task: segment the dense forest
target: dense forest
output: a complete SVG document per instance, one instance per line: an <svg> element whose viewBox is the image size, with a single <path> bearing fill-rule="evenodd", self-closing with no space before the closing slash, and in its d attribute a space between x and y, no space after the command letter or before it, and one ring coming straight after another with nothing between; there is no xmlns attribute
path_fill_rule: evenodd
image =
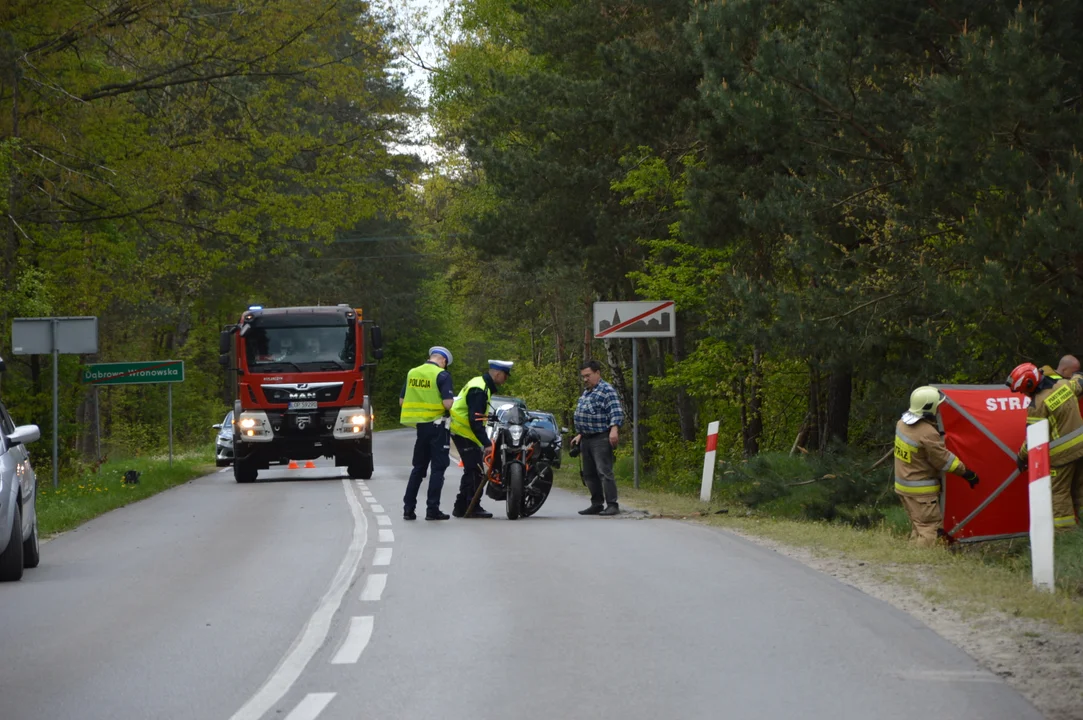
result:
<svg viewBox="0 0 1083 720"><path fill-rule="evenodd" d="M630 342L592 340L591 307L598 300L671 299L677 302L677 337L638 343L644 455L661 477L696 462L707 422L721 419L720 453L733 460L770 450L878 450L912 388L930 382L997 383L1024 358L1044 365L1083 347L1083 203L1078 182L1083 94L1083 6L1067 0L1020 3L1016 0L457 0L432 27L418 26L360 0L128 0L89 4L67 0L13 0L0 9L0 242L0 352L8 363L2 397L19 421L50 425L50 358L9 354L13 317L97 315L101 330L99 355L60 357L62 464L71 467L93 455L92 395L77 382L80 363L181 358L188 375L174 396L178 441L205 444L226 409L226 383L217 361L217 332L249 304L353 303L382 326L388 351L376 375L377 427L393 427L400 378L436 342L453 349L456 388L495 355L518 362L509 390L571 422L578 362L592 356L630 404ZM110 453L154 452L165 444L165 389L151 385L102 391L103 424ZM409 93L403 75L421 39L438 47L436 62L421 62L431 87L426 99ZM425 163L406 143L421 118L431 127L438 159Z"/></svg>

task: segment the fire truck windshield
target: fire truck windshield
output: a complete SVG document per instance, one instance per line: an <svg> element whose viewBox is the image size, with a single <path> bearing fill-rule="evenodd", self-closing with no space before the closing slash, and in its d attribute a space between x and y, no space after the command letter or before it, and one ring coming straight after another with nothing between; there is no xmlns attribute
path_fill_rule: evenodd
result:
<svg viewBox="0 0 1083 720"><path fill-rule="evenodd" d="M246 360L250 372L280 372L283 368L305 371L354 368L356 360L356 342L354 324L287 326L263 326L256 324L244 335Z"/></svg>

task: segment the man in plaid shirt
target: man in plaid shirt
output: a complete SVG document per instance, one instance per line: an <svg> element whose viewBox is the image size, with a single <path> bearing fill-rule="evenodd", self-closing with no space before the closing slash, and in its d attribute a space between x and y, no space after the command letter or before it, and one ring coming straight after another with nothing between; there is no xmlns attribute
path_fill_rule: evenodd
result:
<svg viewBox="0 0 1083 720"><path fill-rule="evenodd" d="M580 365L579 374L586 387L578 400L574 416L574 424L578 433L572 440L572 445L579 445L582 451L584 480L591 494L591 506L578 514L611 516L618 515L617 491L613 470L614 456L613 452L619 441L619 428L624 422L624 413L617 392L610 384L602 380L598 361L590 360Z"/></svg>

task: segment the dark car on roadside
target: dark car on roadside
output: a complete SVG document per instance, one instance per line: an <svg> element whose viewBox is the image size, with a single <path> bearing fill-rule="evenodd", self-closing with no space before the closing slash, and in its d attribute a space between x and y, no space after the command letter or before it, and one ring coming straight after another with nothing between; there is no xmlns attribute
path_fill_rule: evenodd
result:
<svg viewBox="0 0 1083 720"><path fill-rule="evenodd" d="M541 411L528 411L528 425L536 430L538 435L542 454L549 459L553 467L557 468L561 467L563 434L567 432L567 428L560 427L554 414Z"/></svg>

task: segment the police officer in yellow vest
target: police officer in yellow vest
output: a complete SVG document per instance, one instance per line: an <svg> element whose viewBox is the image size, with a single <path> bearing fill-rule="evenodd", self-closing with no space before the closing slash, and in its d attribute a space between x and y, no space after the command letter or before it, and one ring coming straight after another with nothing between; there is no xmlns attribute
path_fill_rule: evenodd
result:
<svg viewBox="0 0 1083 720"><path fill-rule="evenodd" d="M978 476L964 465L954 454L947 450L936 424L936 417L941 400L940 392L930 385L916 388L911 395L909 408L896 424L894 444L894 487L912 524L911 540L922 545L934 546L942 529L942 511L940 505L941 477L945 472L962 476L973 489L979 482Z"/></svg>
<svg viewBox="0 0 1083 720"><path fill-rule="evenodd" d="M400 398L400 424L416 426L416 438L413 452L412 469L404 497L404 520L416 520L415 509L420 486L431 464L427 498L426 520L445 520L450 517L439 509L445 472L450 462L450 444L449 417L454 395L450 373L446 369L452 362L452 353L441 345L430 348L427 362L409 371Z"/></svg>
<svg viewBox="0 0 1083 720"><path fill-rule="evenodd" d="M454 442L463 464L463 474L452 514L456 517L464 517L481 479L481 469L483 462L483 452L493 446L485 430L485 420L489 410L489 401L494 390L508 379L514 362L489 359L489 371L473 379L463 387L451 408L451 430ZM491 518L492 514L484 510L479 503L469 517L482 518Z"/></svg>

